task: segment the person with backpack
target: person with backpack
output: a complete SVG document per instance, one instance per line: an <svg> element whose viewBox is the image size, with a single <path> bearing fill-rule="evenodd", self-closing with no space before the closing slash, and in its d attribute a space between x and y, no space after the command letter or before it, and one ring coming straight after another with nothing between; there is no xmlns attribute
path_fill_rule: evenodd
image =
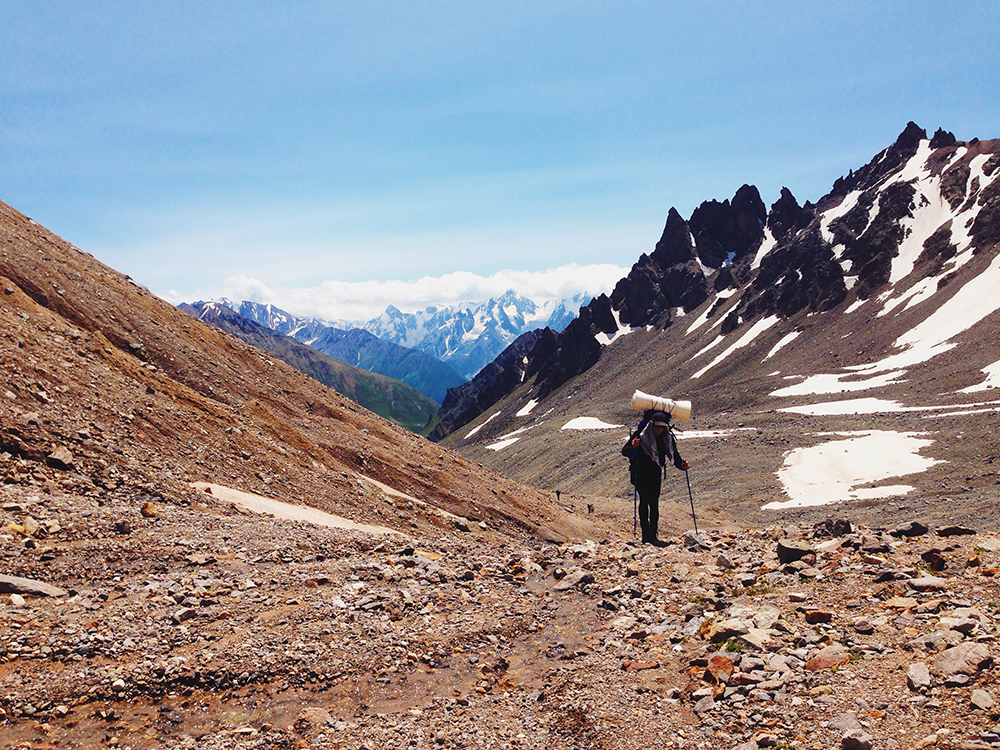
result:
<svg viewBox="0 0 1000 750"><path fill-rule="evenodd" d="M657 536L659 516L659 500L662 476L668 461L680 470L685 472L691 467L680 455L670 427L670 415L662 411L654 411L645 415L637 433L631 435L621 451L622 455L631 458L631 478L639 498L638 512L642 533L642 543L657 546L665 545Z"/></svg>

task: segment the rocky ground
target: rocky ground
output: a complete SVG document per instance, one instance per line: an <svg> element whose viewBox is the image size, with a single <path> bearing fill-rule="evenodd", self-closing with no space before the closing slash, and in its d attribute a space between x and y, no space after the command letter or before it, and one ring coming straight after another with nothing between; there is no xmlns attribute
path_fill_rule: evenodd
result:
<svg viewBox="0 0 1000 750"><path fill-rule="evenodd" d="M632 509L594 499L604 540L557 545L513 539L476 526L431 533L376 536L251 515L194 490L168 503L155 495L74 494L35 478L0 488L4 573L0 613L0 746L23 748L460 748L775 747L818 748L1000 747L1000 694L997 690L1000 537L960 527L853 528L844 520L803 528L735 529L703 518L700 538L675 534L664 548L636 545L615 532L630 527ZM681 530L685 507L666 504L664 529Z"/></svg>

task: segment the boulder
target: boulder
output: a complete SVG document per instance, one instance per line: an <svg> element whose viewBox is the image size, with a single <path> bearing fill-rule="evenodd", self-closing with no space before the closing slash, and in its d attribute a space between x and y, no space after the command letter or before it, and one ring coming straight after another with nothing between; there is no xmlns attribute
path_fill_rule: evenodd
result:
<svg viewBox="0 0 1000 750"><path fill-rule="evenodd" d="M982 643L964 642L940 652L932 664L931 670L934 674L946 678L959 674L970 676L975 675L992 664L992 658L986 645Z"/></svg>
<svg viewBox="0 0 1000 750"><path fill-rule="evenodd" d="M55 597L66 596L68 592L62 588L36 580L0 574L0 593L22 594L31 594Z"/></svg>
<svg viewBox="0 0 1000 750"><path fill-rule="evenodd" d="M928 533L928 527L924 524L918 521L912 521L899 526L889 532L890 535L897 538L902 537L911 537L922 536Z"/></svg>
<svg viewBox="0 0 1000 750"><path fill-rule="evenodd" d="M807 543L803 541L792 541L784 539L778 541L777 550L778 559L781 564L785 564L799 560L805 556L810 554L814 554L814 549Z"/></svg>

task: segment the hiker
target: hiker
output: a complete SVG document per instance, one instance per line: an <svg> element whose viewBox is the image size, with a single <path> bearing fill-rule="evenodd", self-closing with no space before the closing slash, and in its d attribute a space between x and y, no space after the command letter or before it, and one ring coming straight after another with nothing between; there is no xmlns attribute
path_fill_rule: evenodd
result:
<svg viewBox="0 0 1000 750"><path fill-rule="evenodd" d="M642 543L657 546L665 546L657 537L659 514L658 506L663 471L669 460L678 470L687 471L690 465L680 457L675 440L669 427L670 415L662 411L654 411L643 420L648 429L640 428L640 432L630 438L622 448L621 454L632 459L632 479L639 497L638 513L642 532Z"/></svg>

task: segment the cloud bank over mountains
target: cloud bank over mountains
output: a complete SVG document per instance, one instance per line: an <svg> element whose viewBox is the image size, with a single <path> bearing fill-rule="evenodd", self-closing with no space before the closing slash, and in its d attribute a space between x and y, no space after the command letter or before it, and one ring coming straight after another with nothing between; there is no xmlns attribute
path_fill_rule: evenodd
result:
<svg viewBox="0 0 1000 750"><path fill-rule="evenodd" d="M498 297L510 288L539 304L549 300L568 299L582 293L594 296L611 292L618 280L627 274L628 269L611 264L569 264L542 271L503 270L488 276L462 271L410 281L395 280L351 282L328 280L315 287L293 288L272 287L263 281L239 273L228 277L220 287L199 293L202 299L228 298L274 305L297 316L318 318L331 322L358 322L377 317L391 304L403 312L416 312L431 307L459 306ZM186 296L171 292L164 297L173 304L187 301Z"/></svg>

